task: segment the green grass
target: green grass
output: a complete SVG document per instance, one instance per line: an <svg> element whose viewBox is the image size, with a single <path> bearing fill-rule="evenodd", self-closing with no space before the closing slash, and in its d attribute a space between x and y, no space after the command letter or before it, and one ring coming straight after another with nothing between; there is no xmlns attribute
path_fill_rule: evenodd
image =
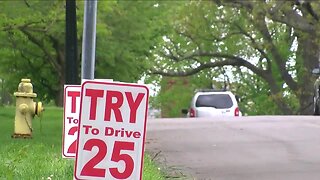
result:
<svg viewBox="0 0 320 180"><path fill-rule="evenodd" d="M0 107L0 180L35 180L46 179L69 180L73 179L73 174L74 160L68 159L63 159L61 155L62 129L63 110L61 108L53 107L46 108L40 124L40 118L34 118L32 125L34 130L32 139L12 139L11 136L14 131L14 121L15 111L14 107ZM164 175L150 159L148 155L145 155L143 171L143 180L160 180L165 179Z"/></svg>

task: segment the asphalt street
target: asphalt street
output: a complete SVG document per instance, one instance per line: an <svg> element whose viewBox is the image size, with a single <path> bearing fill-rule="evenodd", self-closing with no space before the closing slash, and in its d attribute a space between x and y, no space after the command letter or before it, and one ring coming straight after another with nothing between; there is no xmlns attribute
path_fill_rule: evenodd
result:
<svg viewBox="0 0 320 180"><path fill-rule="evenodd" d="M253 116L249 117L219 117L207 119L203 118L148 119L147 130L146 151L150 153L152 157L168 175L168 179L191 179L234 180L320 180L320 117L308 116Z"/></svg>

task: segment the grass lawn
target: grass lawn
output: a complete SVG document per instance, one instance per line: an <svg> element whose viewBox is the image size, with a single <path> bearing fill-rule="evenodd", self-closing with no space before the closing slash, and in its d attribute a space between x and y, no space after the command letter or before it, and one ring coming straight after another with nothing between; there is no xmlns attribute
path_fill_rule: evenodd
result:
<svg viewBox="0 0 320 180"><path fill-rule="evenodd" d="M0 107L0 126L1 130L0 139L0 180L39 180L43 179L72 180L73 178L73 172L74 160L67 159L63 159L61 155L62 130L63 112L62 108L52 107L46 107L46 110L43 115L41 122L39 118L35 118L32 123L33 129L33 139L12 139L11 136L14 131L14 125L15 107ZM165 179L163 174L158 169L146 154L144 162L143 175L143 180L160 180Z"/></svg>

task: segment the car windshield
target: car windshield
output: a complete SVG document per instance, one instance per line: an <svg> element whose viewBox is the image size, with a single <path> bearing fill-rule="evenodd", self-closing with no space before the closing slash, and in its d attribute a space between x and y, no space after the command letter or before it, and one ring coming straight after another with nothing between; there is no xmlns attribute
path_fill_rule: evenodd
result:
<svg viewBox="0 0 320 180"><path fill-rule="evenodd" d="M210 94L206 95L199 95L196 102L196 107L212 107L221 109L224 108L230 108L234 105L233 104L231 97L227 94Z"/></svg>

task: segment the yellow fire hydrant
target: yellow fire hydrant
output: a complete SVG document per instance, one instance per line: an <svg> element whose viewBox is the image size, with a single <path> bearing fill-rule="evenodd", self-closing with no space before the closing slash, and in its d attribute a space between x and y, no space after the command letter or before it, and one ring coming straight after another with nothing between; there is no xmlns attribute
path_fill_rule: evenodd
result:
<svg viewBox="0 0 320 180"><path fill-rule="evenodd" d="M42 102L35 102L34 103L33 98L37 97L37 93L33 93L33 86L30 79L21 79L21 83L20 81L18 88L18 91L14 93L14 96L16 96L16 108L15 117L14 130L14 134L11 136L14 138L31 138L32 136L32 119L33 119L35 115L40 116L40 115L44 109L43 110Z"/></svg>

